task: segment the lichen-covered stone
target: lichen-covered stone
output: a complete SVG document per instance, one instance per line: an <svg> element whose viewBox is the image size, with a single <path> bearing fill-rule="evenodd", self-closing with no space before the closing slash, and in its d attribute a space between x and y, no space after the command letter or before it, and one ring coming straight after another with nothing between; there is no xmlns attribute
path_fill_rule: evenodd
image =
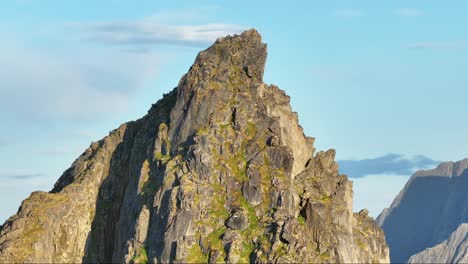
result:
<svg viewBox="0 0 468 264"><path fill-rule="evenodd" d="M249 222L247 214L244 209L236 209L230 216L227 221L226 224L227 227L236 230L243 230L247 228L249 224Z"/></svg>
<svg viewBox="0 0 468 264"><path fill-rule="evenodd" d="M188 73L183 76L176 88L155 104L143 118L126 124L86 150L60 178L51 193L34 193L24 202L18 213L6 222L0 234L0 262L173 262L273 262L329 262L388 262L388 251L382 231L366 214L352 214L352 183L338 173L338 166L334 160L335 150L314 154L314 138L305 136L296 113L292 112L287 95L276 86L264 84L262 79L267 53L266 46L254 29L241 34L218 39L211 47L199 53Z"/></svg>

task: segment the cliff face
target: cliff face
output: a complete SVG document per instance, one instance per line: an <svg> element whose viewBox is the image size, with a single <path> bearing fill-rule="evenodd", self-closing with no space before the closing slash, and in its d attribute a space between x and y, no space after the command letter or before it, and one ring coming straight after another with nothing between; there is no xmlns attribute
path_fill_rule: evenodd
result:
<svg viewBox="0 0 468 264"><path fill-rule="evenodd" d="M468 224L464 223L459 226L450 236L447 240L431 248L429 248L421 252L410 257L409 263L468 263Z"/></svg>
<svg viewBox="0 0 468 264"><path fill-rule="evenodd" d="M35 192L23 202L18 212L5 223L0 235L0 262L207 262L389 262L388 251L382 231L366 212L352 213L352 183L343 175L339 175L334 150L314 154L313 139L304 135L296 114L291 111L288 96L276 86L264 84L262 80L267 51L256 30L249 30L240 35L219 39L209 48L199 53L193 65L174 90L156 103L142 119L124 124L105 138L91 145L59 179L50 193Z"/></svg>
<svg viewBox="0 0 468 264"><path fill-rule="evenodd" d="M436 169L419 171L415 173L395 199L389 209L384 210L378 218L378 222L384 230L389 247L392 262L407 262L411 256L443 242L463 223L468 222L468 192L466 192L468 184L468 159L455 162L443 162ZM440 263L433 259L432 263Z"/></svg>

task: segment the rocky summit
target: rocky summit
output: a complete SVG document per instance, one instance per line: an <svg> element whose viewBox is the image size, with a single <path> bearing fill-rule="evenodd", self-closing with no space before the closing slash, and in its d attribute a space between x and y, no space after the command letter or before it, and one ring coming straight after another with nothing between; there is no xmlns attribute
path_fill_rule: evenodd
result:
<svg viewBox="0 0 468 264"><path fill-rule="evenodd" d="M304 135L296 113L291 110L289 97L276 86L263 83L263 74L268 50L256 30L250 30L240 34L219 39L209 48L200 52L190 70L181 79L177 87L152 106L147 115L136 121L125 123L101 140L92 144L63 174L50 192L35 192L22 203L18 213L8 219L1 230L0 241L0 262L123 262L127 263L160 262L318 262L322 263L389 262L389 253L383 232L365 210L353 214L353 197L352 184L345 175L339 175L334 150L315 153L313 138Z"/></svg>

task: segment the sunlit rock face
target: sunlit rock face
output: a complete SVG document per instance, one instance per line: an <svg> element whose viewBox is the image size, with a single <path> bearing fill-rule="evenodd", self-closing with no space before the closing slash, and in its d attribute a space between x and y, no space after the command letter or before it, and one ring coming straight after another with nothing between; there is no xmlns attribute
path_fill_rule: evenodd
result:
<svg viewBox="0 0 468 264"><path fill-rule="evenodd" d="M460 224L468 222L468 158L457 162L443 162L437 168L429 170L422 170L415 173L395 199L389 209L384 210L378 218L378 222L384 230L390 250L391 261L396 263L407 262L411 256L441 243L448 239ZM428 260L427 256L419 255L415 260ZM441 263L435 259L429 263ZM438 253L441 247L437 247Z"/></svg>
<svg viewBox="0 0 468 264"><path fill-rule="evenodd" d="M211 47L199 53L192 67L181 79L177 87L152 106L147 115L136 121L126 123L89 147L60 178L50 193L36 192L24 201L18 213L6 222L0 237L0 262L192 262L359 262L389 262L389 253L382 230L364 211L352 213L352 183L343 175L339 174L334 150L315 153L313 138L305 136L296 113L292 112L287 95L275 85L266 85L262 79L268 50L257 31L250 30L241 34L218 39Z"/></svg>

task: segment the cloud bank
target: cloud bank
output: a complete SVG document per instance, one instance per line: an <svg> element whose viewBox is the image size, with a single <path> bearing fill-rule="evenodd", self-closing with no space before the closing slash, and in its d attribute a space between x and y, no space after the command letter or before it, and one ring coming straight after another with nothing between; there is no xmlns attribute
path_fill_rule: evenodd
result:
<svg viewBox="0 0 468 264"><path fill-rule="evenodd" d="M418 169L426 168L438 164L439 162L421 155L410 157L398 154L388 154L383 156L369 159L353 160L344 160L338 161L340 168L340 172L345 174L352 178L360 178L369 175L385 174L402 175L410 175Z"/></svg>

